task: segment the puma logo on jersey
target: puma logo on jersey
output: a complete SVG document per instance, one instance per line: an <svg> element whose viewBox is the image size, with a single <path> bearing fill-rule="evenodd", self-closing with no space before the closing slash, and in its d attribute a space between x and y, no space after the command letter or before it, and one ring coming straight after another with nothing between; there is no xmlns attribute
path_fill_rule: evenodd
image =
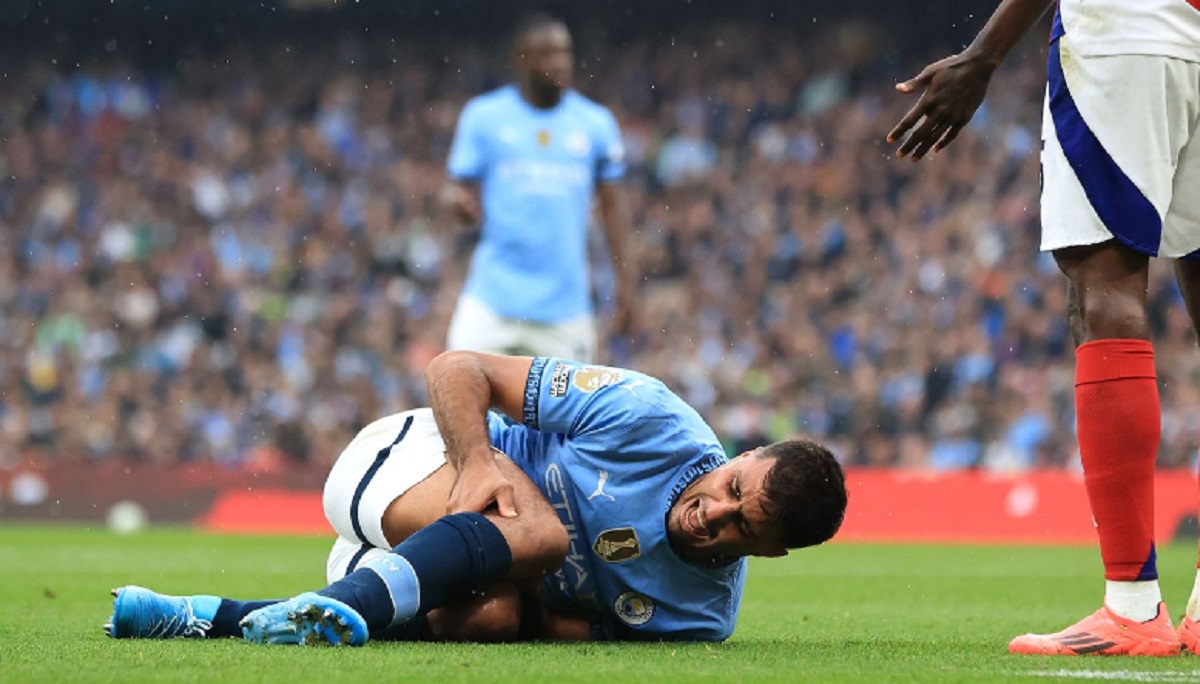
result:
<svg viewBox="0 0 1200 684"><path fill-rule="evenodd" d="M615 501L615 497L603 491L603 489L609 477L609 472L606 470L598 470L599 477L597 487L587 498L588 501L600 496L606 497L610 501Z"/></svg>

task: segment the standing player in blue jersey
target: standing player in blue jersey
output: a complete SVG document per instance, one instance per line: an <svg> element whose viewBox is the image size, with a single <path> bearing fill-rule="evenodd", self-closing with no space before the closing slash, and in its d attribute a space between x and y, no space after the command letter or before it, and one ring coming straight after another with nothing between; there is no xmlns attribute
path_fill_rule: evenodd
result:
<svg viewBox="0 0 1200 684"><path fill-rule="evenodd" d="M476 249L448 333L447 347L505 354L532 354L594 361L597 339L588 262L588 228L594 197L598 197L603 226L616 277L613 331L629 330L635 266L628 260L625 246L630 220L619 182L625 172L623 145L617 122L609 110L571 89L573 63L571 35L563 22L540 14L526 20L517 30L514 47L516 82L472 99L462 110L449 157L443 200L463 222L481 225L481 240Z"/></svg>
<svg viewBox="0 0 1200 684"><path fill-rule="evenodd" d="M425 371L433 407L388 416L364 428L337 460L325 488L325 513L339 535L327 563L328 588L284 601L244 602L210 596L169 597L136 586L118 589L108 632L113 637L240 636L257 643L324 643L360 645L369 638L494 640L524 637L570 639L724 640L733 632L747 571L745 555L774 556L830 539L843 519L847 498L842 470L827 449L805 440L779 442L728 459L715 435L698 414L657 380L637 372L547 358L509 357L460 351L441 354Z"/></svg>

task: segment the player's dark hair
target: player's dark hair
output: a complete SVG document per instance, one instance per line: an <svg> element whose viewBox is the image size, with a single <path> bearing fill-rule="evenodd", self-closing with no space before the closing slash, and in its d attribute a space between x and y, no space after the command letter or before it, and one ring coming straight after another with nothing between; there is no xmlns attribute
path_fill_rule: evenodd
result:
<svg viewBox="0 0 1200 684"><path fill-rule="evenodd" d="M839 463L828 449L812 441L799 439L778 442L768 446L758 453L758 458L772 458L776 461L765 477L763 488L764 510L773 519L779 521L784 529L783 544L788 548L800 548L819 544L833 537L841 525L844 518L848 498L844 473Z"/></svg>
<svg viewBox="0 0 1200 684"><path fill-rule="evenodd" d="M565 21L554 16L543 12L535 12L524 16L519 20L513 32L513 46L518 47L534 32L553 26L567 27Z"/></svg>

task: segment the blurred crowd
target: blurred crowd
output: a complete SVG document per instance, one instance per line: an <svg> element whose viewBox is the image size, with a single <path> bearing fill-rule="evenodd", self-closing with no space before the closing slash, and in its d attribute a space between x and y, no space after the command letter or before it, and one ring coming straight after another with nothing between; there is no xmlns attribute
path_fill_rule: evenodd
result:
<svg viewBox="0 0 1200 684"><path fill-rule="evenodd" d="M477 235L439 210L436 198L457 113L467 98L505 81L504 47L359 38L300 49L284 40L230 47L218 58L183 59L170 69L138 69L115 58L76 68L32 58L0 79L0 462L123 459L157 462L208 461L235 468L275 469L292 463L329 464L358 429L378 415L425 404L422 367L443 348L447 323ZM603 341L601 358L659 376L708 417L731 450L800 433L828 441L846 464L931 469L1077 467L1073 403L1073 345L1065 318L1065 280L1038 246L1038 153L1044 66L1035 41L998 74L980 115L949 149L918 165L897 159L882 138L913 102L890 87L941 54L894 55L881 49L883 27L845 21L801 45L765 25L715 25L687 37L592 45L580 54L577 88L614 109L626 137L640 287L637 335ZM1162 467L1191 465L1200 433L1200 364L1169 263L1155 263L1150 291L1163 409ZM596 230L597 295L605 312L612 283Z"/></svg>

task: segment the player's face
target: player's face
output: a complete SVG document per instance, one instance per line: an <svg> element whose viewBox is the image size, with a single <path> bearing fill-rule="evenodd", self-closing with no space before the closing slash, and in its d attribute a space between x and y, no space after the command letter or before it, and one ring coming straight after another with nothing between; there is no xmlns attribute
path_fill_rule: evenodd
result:
<svg viewBox="0 0 1200 684"><path fill-rule="evenodd" d="M674 547L690 560L703 563L715 560L726 560L747 555L778 556L786 554L780 525L769 517L764 509L763 484L776 459L758 457L757 450L745 453L702 477L686 489L673 506L668 517L668 532Z"/></svg>
<svg viewBox="0 0 1200 684"><path fill-rule="evenodd" d="M572 38L564 25L552 24L536 29L529 33L518 47L516 58L517 68L536 89L561 91L570 87L573 74Z"/></svg>

